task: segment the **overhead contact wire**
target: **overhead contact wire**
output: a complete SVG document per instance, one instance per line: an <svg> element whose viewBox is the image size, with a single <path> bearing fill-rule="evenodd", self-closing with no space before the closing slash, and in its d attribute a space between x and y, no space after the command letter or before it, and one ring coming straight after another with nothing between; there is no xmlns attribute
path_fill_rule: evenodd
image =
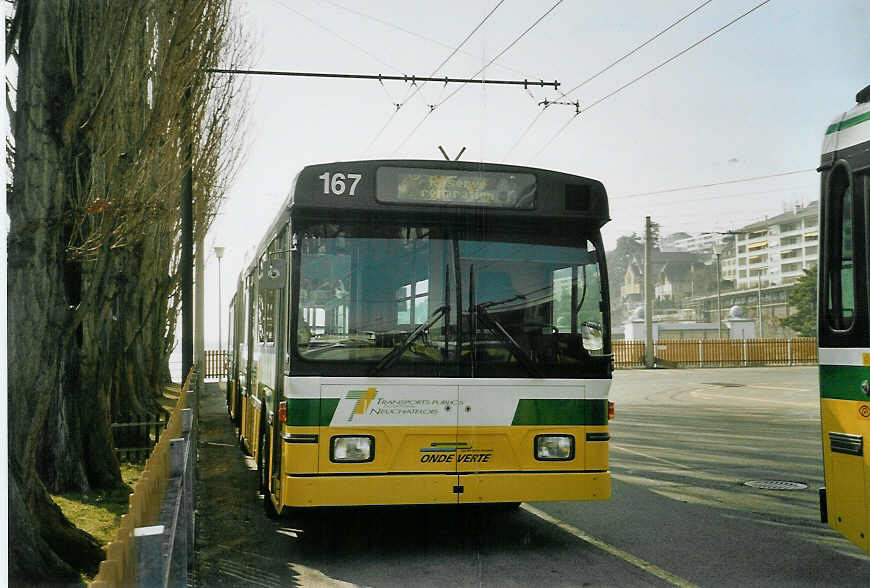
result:
<svg viewBox="0 0 870 588"><path fill-rule="evenodd" d="M707 0L691 11L643 43L588 78L567 91L561 93L561 97L571 94L583 86L595 79L601 75L651 43L664 34L669 31L688 18L693 15L707 5L713 0Z"/></svg>
<svg viewBox="0 0 870 588"><path fill-rule="evenodd" d="M582 112L585 112L604 101L608 99L678 58L720 32L752 13L771 1L772 0L765 0L704 37L666 60L621 86L615 90L586 107ZM541 155L552 142L562 134L567 128L579 115L575 114L554 134L534 156L535 159Z"/></svg>
<svg viewBox="0 0 870 588"><path fill-rule="evenodd" d="M560 98L564 97L574 92L586 84L612 68L654 41L661 36L697 12L705 6L712 2L712 0L707 0L685 15L624 55L611 63L599 71L570 89L564 92L560 92ZM546 106L537 113L537 114L505 155L505 159L510 155L543 115L546 109Z"/></svg>
<svg viewBox="0 0 870 588"><path fill-rule="evenodd" d="M340 34L314 20L303 13L287 5L279 0L273 0L281 6L299 16L312 24L318 28L327 32L340 40L365 54L377 62L386 67L399 73L403 73L398 68L382 60L369 51L346 38Z"/></svg>
<svg viewBox="0 0 870 588"><path fill-rule="evenodd" d="M324 0L324 2L336 8L356 15L394 29L427 42L452 50L454 47L447 43L426 36L388 21L329 0ZM514 68L499 63L498 66L506 70L522 76L525 78L535 78ZM460 51L460 53L468 57L479 58L479 56L467 51Z"/></svg>
<svg viewBox="0 0 870 588"><path fill-rule="evenodd" d="M665 189L654 191L616 196L611 196L610 199L624 199L663 194L687 190L734 184L773 178L810 172L816 172L815 168L805 168L803 169L795 170L745 178L717 182L713 183L701 184Z"/></svg>
<svg viewBox="0 0 870 588"><path fill-rule="evenodd" d="M533 29L565 0L559 0L552 6L533 23L486 64L482 67L474 74L470 76L471 80L475 78L509 50ZM435 109L430 109L419 123L395 150L399 151L422 125ZM435 107L436 108L441 106L468 84L464 83L456 88L453 92L439 102Z"/></svg>
<svg viewBox="0 0 870 588"><path fill-rule="evenodd" d="M429 77L433 77L452 58L485 23L506 0L500 0L474 28L452 52L434 70ZM400 105L391 115L381 129L370 143L366 150L370 150L375 143L380 137L395 117L401 107ZM413 98L421 89L423 84L421 84L402 101L402 105ZM424 119L431 113L431 109ZM415 129L420 127L421 121Z"/></svg>

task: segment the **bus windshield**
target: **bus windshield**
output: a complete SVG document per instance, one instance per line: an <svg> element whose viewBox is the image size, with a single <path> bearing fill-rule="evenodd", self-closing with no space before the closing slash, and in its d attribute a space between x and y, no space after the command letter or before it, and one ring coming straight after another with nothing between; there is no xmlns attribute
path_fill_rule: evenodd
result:
<svg viewBox="0 0 870 588"><path fill-rule="evenodd" d="M478 235L441 226L402 225L380 226L369 223L318 223L297 232L296 239L299 248L298 317L295 339L296 351L303 360L335 362L371 362L373 376L394 364L442 364L495 367L505 364L523 365L530 376L543 377L546 365L582 362L587 356L604 354L602 290L599 256L591 242L571 236L572 242L541 242L542 238L521 240Z"/></svg>

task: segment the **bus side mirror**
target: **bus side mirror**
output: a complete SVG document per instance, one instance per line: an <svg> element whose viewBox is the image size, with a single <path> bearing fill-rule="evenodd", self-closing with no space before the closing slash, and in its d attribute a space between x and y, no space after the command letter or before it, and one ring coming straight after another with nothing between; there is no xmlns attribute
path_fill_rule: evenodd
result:
<svg viewBox="0 0 870 588"><path fill-rule="evenodd" d="M285 285L286 269L286 262L281 259L272 259L264 266L260 278L260 287L266 289L278 290L283 289Z"/></svg>

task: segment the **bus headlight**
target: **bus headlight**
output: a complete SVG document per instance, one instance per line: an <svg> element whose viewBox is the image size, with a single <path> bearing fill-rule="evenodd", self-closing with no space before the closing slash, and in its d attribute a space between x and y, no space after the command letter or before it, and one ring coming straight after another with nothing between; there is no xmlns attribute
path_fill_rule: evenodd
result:
<svg viewBox="0 0 870 588"><path fill-rule="evenodd" d="M335 436L331 438L330 457L330 461L338 463L359 463L372 461L374 457L374 438L371 436Z"/></svg>
<svg viewBox="0 0 870 588"><path fill-rule="evenodd" d="M539 435L535 437L535 459L543 461L568 461L574 459L575 449L574 437L570 435Z"/></svg>

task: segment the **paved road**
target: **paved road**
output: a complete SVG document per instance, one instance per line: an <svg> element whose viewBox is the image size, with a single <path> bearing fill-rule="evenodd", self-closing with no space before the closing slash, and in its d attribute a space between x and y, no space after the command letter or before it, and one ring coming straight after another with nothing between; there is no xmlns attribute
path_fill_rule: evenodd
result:
<svg viewBox="0 0 870 588"><path fill-rule="evenodd" d="M672 586L870 586L870 559L818 522L817 489L823 485L816 368L617 371L612 394L618 417L612 422L611 467L614 479L612 500L605 503L553 503L526 505L514 513L485 508L392 508L336 509L294 514L275 523L265 518L256 491L256 476L236 446L219 392L203 400L200 450L202 470L198 501L198 561L193 583L202 586ZM799 490L759 490L743 484L748 481L789 481L808 486Z"/></svg>

